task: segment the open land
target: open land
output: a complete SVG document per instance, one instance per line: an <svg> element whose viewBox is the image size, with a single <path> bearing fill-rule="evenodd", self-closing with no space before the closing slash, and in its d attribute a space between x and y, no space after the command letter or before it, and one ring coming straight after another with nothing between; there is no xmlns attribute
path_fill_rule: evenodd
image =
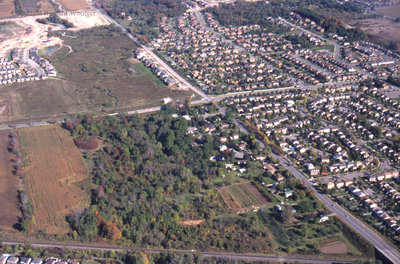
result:
<svg viewBox="0 0 400 264"><path fill-rule="evenodd" d="M94 28L86 31L82 31L70 36L61 36L63 41L64 47L53 53L45 58L51 62L59 72L60 78L71 82L75 85L69 89L70 93L74 96L81 99L81 103L85 105L90 109L109 108L118 109L122 109L134 106L137 107L146 107L158 105L164 97L179 98L184 98L190 95L190 92L175 91L165 86L160 82L155 82L156 79L150 71L145 71L137 63L133 63L130 59L137 46L128 38L113 30L113 28ZM70 52L70 46L74 52Z"/></svg>
<svg viewBox="0 0 400 264"><path fill-rule="evenodd" d="M328 243L330 244L321 245L320 249L322 253L327 254L346 254L348 250L347 251L347 247L345 243L341 241L337 241L339 242Z"/></svg>
<svg viewBox="0 0 400 264"><path fill-rule="evenodd" d="M14 8L14 1L12 0L5 0L1 2L0 3L0 18L9 17L13 14Z"/></svg>
<svg viewBox="0 0 400 264"><path fill-rule="evenodd" d="M28 128L22 129L18 131L18 135L22 150L26 156L25 160L27 167L24 179L27 191L31 201L34 215L36 220L36 229L41 230L51 234L66 233L69 229L65 217L75 211L83 209L89 205L89 195L84 191L73 184L85 180L88 176L88 170L79 150L74 143L68 132L55 125L51 126Z"/></svg>
<svg viewBox="0 0 400 264"><path fill-rule="evenodd" d="M360 25L361 29L366 31L370 37L377 40L390 42L391 41L395 42L399 49L400 41L400 23L397 23L389 19L381 18L375 18L373 19L363 19L354 21L350 24L356 24Z"/></svg>
<svg viewBox="0 0 400 264"><path fill-rule="evenodd" d="M76 31L89 28L106 25L109 25L110 23L105 17L98 13L93 11L86 11L84 12L76 12L78 13L69 12L63 13L59 15L62 19L66 19L70 22L73 23L74 27L69 29L69 30Z"/></svg>
<svg viewBox="0 0 400 264"><path fill-rule="evenodd" d="M79 101L68 93L68 90L73 84L66 81L58 80L44 80L40 81L27 83L19 83L3 86L0 92L0 120L5 121L11 119L20 119L45 116L46 117L68 112L74 112L81 109Z"/></svg>
<svg viewBox="0 0 400 264"><path fill-rule="evenodd" d="M222 198L229 208L235 210L248 210L252 208L257 208L266 205L267 201L257 189L255 186L248 182L244 183L236 184L218 189L219 192Z"/></svg>
<svg viewBox="0 0 400 264"><path fill-rule="evenodd" d="M86 0L58 0L60 1L56 1L61 4L63 9L69 11L81 10L82 9L91 8Z"/></svg>
<svg viewBox="0 0 400 264"><path fill-rule="evenodd" d="M34 38L29 44L42 44L42 40L50 40L47 45L59 47L53 52L44 57L51 62L57 70L59 78L49 79L27 83L15 83L11 85L3 85L0 94L0 120L5 121L12 119L23 119L35 117L44 119L57 116L85 111L112 110L124 110L145 108L160 105L163 98L168 97L175 99L184 99L190 96L189 92L173 90L163 85L161 81L148 69L136 61L130 59L136 46L131 40L109 28L95 28L78 32L67 32L48 37L44 32L45 37L38 33L48 26L40 24L31 19L32 29L28 34ZM26 46L23 40L23 34L7 40L6 46L11 47L17 43ZM23 31L29 21L13 20L10 25ZM49 47L41 45L42 53ZM83 16L71 15L77 19Z"/></svg>
<svg viewBox="0 0 400 264"><path fill-rule="evenodd" d="M13 230L13 225L18 222L19 217L21 217L21 212L19 208L18 197L18 177L12 174L13 169L12 165L11 160L13 156L7 149L9 138L9 131L4 130L0 132L0 179L1 183L0 186L0 200L2 201L1 205L0 216L0 228L7 230Z"/></svg>
<svg viewBox="0 0 400 264"><path fill-rule="evenodd" d="M393 6L381 8L377 9L378 12L387 15L397 18L400 18L400 5L398 6Z"/></svg>
<svg viewBox="0 0 400 264"><path fill-rule="evenodd" d="M52 4L49 0L21 0L22 7L25 13L30 15L43 14L54 12L55 12L54 6Z"/></svg>

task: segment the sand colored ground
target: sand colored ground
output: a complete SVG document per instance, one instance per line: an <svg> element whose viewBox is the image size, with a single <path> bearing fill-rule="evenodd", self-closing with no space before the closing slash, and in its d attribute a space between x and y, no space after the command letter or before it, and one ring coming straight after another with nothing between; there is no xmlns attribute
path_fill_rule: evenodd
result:
<svg viewBox="0 0 400 264"><path fill-rule="evenodd" d="M76 31L82 29L105 25L109 25L110 23L104 16L94 11L84 11L80 12L67 12L60 14L60 18L66 19L70 22L74 24L75 27L68 30L74 30Z"/></svg>
<svg viewBox="0 0 400 264"><path fill-rule="evenodd" d="M59 42L61 42L59 38L52 37L48 37L49 30L58 28L50 25L46 25L36 22L36 18L43 18L47 16L45 15L41 16L32 16L21 18L14 18L10 19L2 20L0 22L9 22L14 23L20 32L19 34L15 34L9 37L0 44L0 56L8 56L9 52L14 48L19 48L24 49L29 47L38 46L54 45Z"/></svg>
<svg viewBox="0 0 400 264"><path fill-rule="evenodd" d="M4 0L0 2L0 18L7 17L11 16L13 13L14 9L14 5L13 0Z"/></svg>
<svg viewBox="0 0 400 264"><path fill-rule="evenodd" d="M0 196L0 228L7 230L12 230L14 224L18 223L18 218L21 217L21 212L19 208L18 195L18 177L12 173L13 167L13 163L9 160L13 159L13 155L9 152L7 148L9 140L8 136L11 130L2 130L0 133Z"/></svg>
<svg viewBox="0 0 400 264"><path fill-rule="evenodd" d="M205 219L200 219L202 220L192 220L180 221L179 223L180 225L189 226L196 226L204 223L205 221Z"/></svg>
<svg viewBox="0 0 400 264"><path fill-rule="evenodd" d="M89 206L90 202L89 195L84 191L77 187L74 183L84 180L88 177L88 170L79 150L75 145L72 138L67 131L56 125L35 127L20 129L18 132L19 141L23 152L25 154L24 161L27 165L24 181L26 189L31 201L36 222L35 228L50 234L56 234L68 232L69 227L66 221L66 216L71 214L75 211Z"/></svg>
<svg viewBox="0 0 400 264"><path fill-rule="evenodd" d="M2 38L0 33L0 37L3 40L0 44L0 56L5 56L6 58L13 48L19 48L24 49L30 47L37 47L40 49L62 43L60 39L56 37L49 37L48 33L53 30L59 30L63 28L57 26L38 23L35 19L44 18L48 15L41 15L39 16L31 16L20 18L16 18L0 20L0 22L6 22L13 23L18 31L14 34L7 33L7 37ZM60 17L73 23L75 27L70 29L76 31L97 26L106 25L110 24L108 20L102 15L93 11L84 11L80 12L68 12L60 14Z"/></svg>

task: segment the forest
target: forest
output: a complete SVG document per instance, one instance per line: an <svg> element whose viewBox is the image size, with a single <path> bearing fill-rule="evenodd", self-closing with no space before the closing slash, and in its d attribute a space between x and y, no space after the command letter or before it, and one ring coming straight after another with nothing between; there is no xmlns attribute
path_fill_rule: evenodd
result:
<svg viewBox="0 0 400 264"><path fill-rule="evenodd" d="M363 10L358 6L352 3L339 4L337 1L326 0L314 1L297 1L287 0L285 1L271 1L270 3L262 2L238 2L233 5L231 4L224 4L207 9L206 12L211 12L214 16L221 24L223 26L237 26L253 24L258 24L264 27L268 23L265 18L269 16L274 17L280 17L287 18L292 11L298 13L303 17L309 18L314 21L325 29L327 33L337 34L341 36L347 36L349 41L363 40L367 39L367 35L359 29L348 29L344 27L338 19L324 15L323 10L333 10L336 12L348 12L359 13ZM308 8L313 5L313 8Z"/></svg>
<svg viewBox="0 0 400 264"><path fill-rule="evenodd" d="M177 109L167 106L163 111L147 116L137 116L94 117L87 114L64 122L64 128L70 131L77 145L83 147L82 152L91 169L92 182L88 190L91 194L91 207L82 212L77 212L67 218L72 230L71 237L84 241L102 238L125 245L208 250L225 250L239 252L284 252L306 254L319 254L317 239L337 236L341 232L333 221L323 226L318 224L318 213L324 213L324 207L300 181L292 177L289 172L281 171L288 178L279 185L279 191L289 188L295 191L291 201L298 202L297 209L299 215L294 216L292 206L285 206L282 212L276 211L273 204L277 200L266 188L261 186L260 180L267 175L262 172L262 162L251 159L252 154L268 154L256 143L255 136L251 134L240 133L240 142L245 142L250 147L245 168L250 172L239 181L250 181L258 188L270 204L269 208L237 215L228 210L218 193L217 188L228 184L224 178L226 162L236 162L232 151L219 152L221 134L200 133L197 137L187 133L189 127L198 127L202 132L208 119L217 124L221 122L229 124L228 131L238 131L229 111L225 117L209 111L214 106L206 107L206 113L211 116L204 118L204 109L196 107ZM201 220L200 224L181 224L189 220ZM304 240L303 232L307 232L308 238ZM234 143L227 143L229 147L234 147ZM86 142L96 142L93 146ZM215 161L209 157L216 157Z"/></svg>
<svg viewBox="0 0 400 264"><path fill-rule="evenodd" d="M107 11L110 16L117 19L122 19L126 20L129 15L132 19L126 26L132 33L140 35L143 41L145 41L149 38L155 37L158 33L157 28L162 17L173 17L182 15L186 8L182 1L176 0L155 0L151 1L145 0L128 0L116 1L100 0L98 2L101 7Z"/></svg>

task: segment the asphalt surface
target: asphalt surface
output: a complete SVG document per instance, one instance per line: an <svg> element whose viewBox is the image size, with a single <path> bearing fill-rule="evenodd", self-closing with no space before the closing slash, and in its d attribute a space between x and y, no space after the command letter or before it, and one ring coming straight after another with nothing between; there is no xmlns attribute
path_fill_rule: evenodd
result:
<svg viewBox="0 0 400 264"><path fill-rule="evenodd" d="M310 188L314 191L316 197L320 200L334 213L342 220L360 234L367 240L371 243L384 255L393 263L400 264L400 253L392 246L378 235L341 207L335 203L325 195L320 193L312 184L308 178L304 174L300 172L288 161L284 158L276 154L272 154L273 157L278 160L283 167L284 167L296 177L304 182L305 185Z"/></svg>
<svg viewBox="0 0 400 264"><path fill-rule="evenodd" d="M25 48L23 52L23 61L29 65L33 68L38 72L39 76L44 76L46 75L44 71L36 62L29 58L29 48Z"/></svg>
<svg viewBox="0 0 400 264"><path fill-rule="evenodd" d="M400 253L388 243L362 223L338 205L334 203L326 196L318 192L307 177L300 172L289 162L284 158L278 155L272 154L280 163L296 177L300 179L310 188L314 190L316 197L320 200L341 219L359 233L370 242L385 256L394 263L400 263ZM148 48L142 44L121 25L116 21L105 14L100 10L93 6L95 10L103 15L119 28L130 38L140 46L170 74L174 78L204 98L195 102L193 104L215 101L231 96L249 94L261 92L270 92L282 90L286 90L295 88L310 89L315 89L321 86L335 86L336 84L323 85L317 86L309 86L280 88L264 90L248 91L234 93L218 96L213 96L207 95L202 91L192 85L172 69L161 59ZM204 252L200 252L206 257L231 258L241 260L281 261L307 263L337 263L337 260L320 260L305 258L294 258L259 255L226 253ZM156 253L161 252L170 252L173 250L155 249L107 247L86 246L67 244L49 244L33 243L32 246L43 247L53 247L57 246L75 249L89 249L147 251ZM139 114L160 111L161 106L133 111L129 111L128 114ZM34 122L30 123L17 124L16 127L19 128L33 126L37 126L49 124L48 122ZM0 128L0 130L11 129L11 127L3 124ZM241 124L237 123L242 131L247 131ZM118 115L117 111L116 113L106 114L104 115ZM221 112L225 112L223 108L220 108ZM335 53L339 50L335 47ZM314 33L308 31L310 34L315 35ZM183 252L194 252L192 251L180 251ZM61 123L64 121L59 121L56 123ZM8 243L16 243L14 242L5 242ZM317 35L318 38L323 38Z"/></svg>

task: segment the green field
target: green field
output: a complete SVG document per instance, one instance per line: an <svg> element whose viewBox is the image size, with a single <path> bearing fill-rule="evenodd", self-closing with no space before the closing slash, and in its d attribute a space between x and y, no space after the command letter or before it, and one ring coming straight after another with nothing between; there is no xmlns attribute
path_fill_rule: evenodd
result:
<svg viewBox="0 0 400 264"><path fill-rule="evenodd" d="M72 95L78 97L88 110L142 108L161 104L162 98L167 97L184 100L191 93L174 91L163 85L162 81L143 65L132 60L134 50L138 47L130 39L120 33L114 27L100 27L87 30L81 31L73 35L65 36L60 35L63 40L63 47L46 57L56 68L61 79L68 80L72 85L70 91Z"/></svg>

